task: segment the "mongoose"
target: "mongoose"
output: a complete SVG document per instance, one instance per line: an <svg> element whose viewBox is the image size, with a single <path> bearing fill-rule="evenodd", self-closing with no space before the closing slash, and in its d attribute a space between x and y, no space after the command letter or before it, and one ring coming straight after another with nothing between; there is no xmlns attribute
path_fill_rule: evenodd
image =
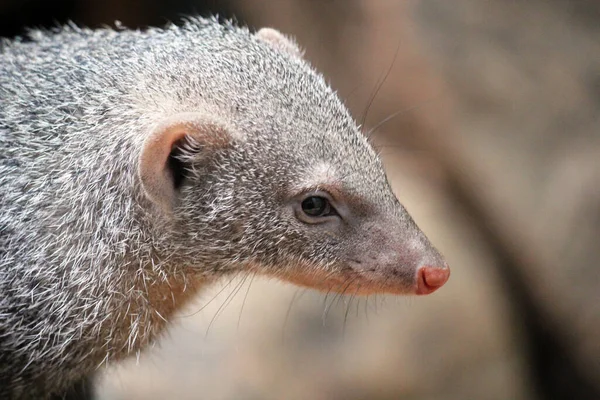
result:
<svg viewBox="0 0 600 400"><path fill-rule="evenodd" d="M449 270L442 256L428 241L390 189L380 158L326 80L309 65L295 41L267 27L257 32L213 19L189 18L183 25L140 31L117 29L92 30L69 26L53 32L31 31L28 37L0 43L0 398L43 398L62 393L102 364L141 350L161 332L174 312L200 289L219 278L236 273L258 273L322 290L361 294L367 293L428 294L447 282Z"/></svg>

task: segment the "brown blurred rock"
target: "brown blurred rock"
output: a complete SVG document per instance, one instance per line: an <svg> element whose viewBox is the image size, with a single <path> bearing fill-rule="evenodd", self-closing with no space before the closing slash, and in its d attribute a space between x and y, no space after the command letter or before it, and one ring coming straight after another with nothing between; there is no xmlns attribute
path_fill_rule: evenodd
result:
<svg viewBox="0 0 600 400"><path fill-rule="evenodd" d="M460 163L457 167L472 187L471 194L475 197L506 246L520 261L520 272L537 303L550 318L549 329L555 330L573 352L581 371L600 386L600 184L600 93L598 83L600 79L600 26L585 22L598 8L591 2L521 2L462 0L450 3L440 0L425 0L418 3L416 15L427 47L446 78L456 103L458 124L451 138L442 139Z"/></svg>

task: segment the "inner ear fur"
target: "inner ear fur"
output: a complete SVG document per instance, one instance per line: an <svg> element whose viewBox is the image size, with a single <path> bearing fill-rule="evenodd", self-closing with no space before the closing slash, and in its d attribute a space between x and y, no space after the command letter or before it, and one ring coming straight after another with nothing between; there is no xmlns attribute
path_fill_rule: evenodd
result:
<svg viewBox="0 0 600 400"><path fill-rule="evenodd" d="M144 192L149 199L167 214L171 213L177 197L177 192L181 182L180 175L186 167L175 160L174 156L185 149L189 150L190 146L184 146L192 139L194 143L199 144L197 151L209 153L230 144L231 138L225 125L211 118L198 113L186 113L167 118L159 124L144 141L138 163L138 173Z"/></svg>
<svg viewBox="0 0 600 400"><path fill-rule="evenodd" d="M265 27L256 32L256 37L270 45L276 49L287 53L299 58L303 58L304 52L298 45L294 40L275 29L267 27Z"/></svg>

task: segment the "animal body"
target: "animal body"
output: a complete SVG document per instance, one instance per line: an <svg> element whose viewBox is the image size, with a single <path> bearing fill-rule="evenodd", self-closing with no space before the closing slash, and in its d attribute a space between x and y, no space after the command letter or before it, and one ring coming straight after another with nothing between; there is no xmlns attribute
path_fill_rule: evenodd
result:
<svg viewBox="0 0 600 400"><path fill-rule="evenodd" d="M360 294L368 293L427 294L444 284L450 274L446 264L391 191L379 157L335 93L304 59L296 43L275 30L266 28L256 32L212 19L191 18L182 26L137 31L67 27L55 32L32 31L29 37L0 43L0 399L42 399L63 393L102 364L137 352L157 337L175 311L204 286L224 276L244 272L271 276L318 289Z"/></svg>

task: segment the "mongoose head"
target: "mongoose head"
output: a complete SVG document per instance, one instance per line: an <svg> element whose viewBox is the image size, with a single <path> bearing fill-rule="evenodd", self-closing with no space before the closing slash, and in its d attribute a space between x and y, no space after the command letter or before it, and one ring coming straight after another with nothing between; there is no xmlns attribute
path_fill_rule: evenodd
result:
<svg viewBox="0 0 600 400"><path fill-rule="evenodd" d="M391 190L380 158L339 99L320 75L311 68L294 42L273 29L263 29L252 36L251 42L238 40L239 31L223 33L230 36L227 50L203 67L203 73L212 79L203 82L203 99L188 104L175 112L160 117L145 140L139 160L139 176L144 192L161 216L159 224L178 243L181 262L199 269L211 265L210 271L245 271L268 275L321 290L360 294L383 293L408 294L428 294L442 286L449 278L449 269L443 258L417 226ZM172 75L185 76L189 67L174 65ZM237 75L219 73L225 69L240 71Z"/></svg>

